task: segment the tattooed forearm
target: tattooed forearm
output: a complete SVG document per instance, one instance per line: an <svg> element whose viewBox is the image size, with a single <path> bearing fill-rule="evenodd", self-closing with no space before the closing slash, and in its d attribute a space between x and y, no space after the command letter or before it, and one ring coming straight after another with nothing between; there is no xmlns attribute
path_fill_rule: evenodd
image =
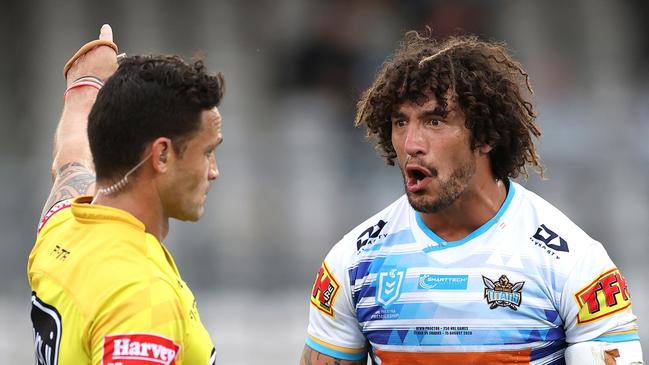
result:
<svg viewBox="0 0 649 365"><path fill-rule="evenodd" d="M304 346L301 360L299 365L363 365L367 364L367 358L357 361L353 361L343 360L331 357L314 350L308 346Z"/></svg>
<svg viewBox="0 0 649 365"><path fill-rule="evenodd" d="M95 174L91 169L78 162L72 162L64 165L58 170L52 190L43 210L43 214L55 204L60 201L91 193L92 189L94 193L95 179Z"/></svg>
<svg viewBox="0 0 649 365"><path fill-rule="evenodd" d="M302 354L302 358L300 364L301 365L313 365L312 361L311 360L311 354L313 351L310 347L306 346L305 346Z"/></svg>

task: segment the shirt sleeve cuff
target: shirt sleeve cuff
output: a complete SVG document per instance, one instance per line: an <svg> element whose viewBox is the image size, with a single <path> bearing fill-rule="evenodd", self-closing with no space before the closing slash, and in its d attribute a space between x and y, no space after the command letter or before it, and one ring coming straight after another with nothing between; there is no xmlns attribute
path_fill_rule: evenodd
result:
<svg viewBox="0 0 649 365"><path fill-rule="evenodd" d="M364 348L358 349L349 348L330 344L311 336L308 336L305 342L305 344L314 350L331 357L344 360L360 360L366 357L368 351Z"/></svg>
<svg viewBox="0 0 649 365"><path fill-rule="evenodd" d="M618 332L613 332L602 335L590 341L606 342L613 343L624 342L629 341L640 340L639 335L638 337L637 331L633 330L632 331Z"/></svg>

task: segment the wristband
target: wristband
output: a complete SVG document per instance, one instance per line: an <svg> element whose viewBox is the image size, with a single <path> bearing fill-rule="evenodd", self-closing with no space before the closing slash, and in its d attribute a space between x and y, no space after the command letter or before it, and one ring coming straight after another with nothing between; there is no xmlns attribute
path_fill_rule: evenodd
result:
<svg viewBox="0 0 649 365"><path fill-rule="evenodd" d="M66 99L69 92L73 89L86 86L95 88L99 91L103 86L103 82L99 78L92 76L85 76L76 80L70 85L66 89L64 93L64 100Z"/></svg>
<svg viewBox="0 0 649 365"><path fill-rule="evenodd" d="M72 84L82 81L88 81L98 83L102 88L104 84L103 80L98 77L89 75L88 76L84 76L77 78L79 79L74 80Z"/></svg>

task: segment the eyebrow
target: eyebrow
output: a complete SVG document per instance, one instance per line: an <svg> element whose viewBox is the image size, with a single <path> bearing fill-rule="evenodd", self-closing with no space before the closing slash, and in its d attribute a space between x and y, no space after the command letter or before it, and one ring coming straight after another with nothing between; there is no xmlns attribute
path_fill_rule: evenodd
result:
<svg viewBox="0 0 649 365"><path fill-rule="evenodd" d="M216 142L209 145L208 146L207 150L210 151L214 150L217 147L223 142L223 138L221 136Z"/></svg>
<svg viewBox="0 0 649 365"><path fill-rule="evenodd" d="M432 117L439 117L443 118L447 113L444 113L443 109L439 107L434 108L436 109L430 110L425 110L422 112L418 114L418 118L420 119Z"/></svg>
<svg viewBox="0 0 649 365"><path fill-rule="evenodd" d="M402 113L398 111L394 111L396 112L392 112L390 116L391 119L400 118L402 118L406 116Z"/></svg>
<svg viewBox="0 0 649 365"><path fill-rule="evenodd" d="M432 109L425 110L417 114L418 119L433 117L439 117L443 118L448 114L442 107L438 106L437 106L433 109ZM398 118L404 118L406 115L399 111L396 111L391 114L391 119Z"/></svg>

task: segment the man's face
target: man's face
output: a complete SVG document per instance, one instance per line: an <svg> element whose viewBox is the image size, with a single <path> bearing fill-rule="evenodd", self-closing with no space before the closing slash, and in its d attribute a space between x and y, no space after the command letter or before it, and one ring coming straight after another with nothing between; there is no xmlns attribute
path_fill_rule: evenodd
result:
<svg viewBox="0 0 649 365"><path fill-rule="evenodd" d="M404 180L406 193L411 206L416 210L423 213L436 213L453 204L467 188L476 171L476 152L470 149L470 131L465 126L465 117L452 101L448 103L448 114L444 118L435 98L431 98L421 105L407 101L398 106L392 116L392 141Z"/></svg>
<svg viewBox="0 0 649 365"><path fill-rule="evenodd" d="M167 216L186 221L196 221L201 217L204 211L204 205L211 181L216 179L219 175L215 153L215 148L222 142L221 125L221 117L217 108L201 112L201 127L186 143L183 154L175 155L174 163L170 166L170 188L165 197L165 211Z"/></svg>

